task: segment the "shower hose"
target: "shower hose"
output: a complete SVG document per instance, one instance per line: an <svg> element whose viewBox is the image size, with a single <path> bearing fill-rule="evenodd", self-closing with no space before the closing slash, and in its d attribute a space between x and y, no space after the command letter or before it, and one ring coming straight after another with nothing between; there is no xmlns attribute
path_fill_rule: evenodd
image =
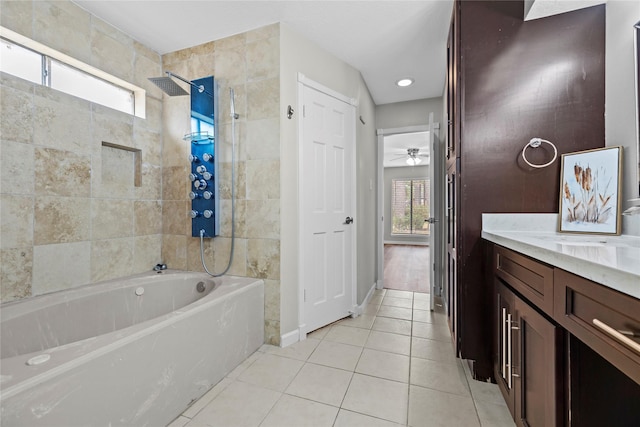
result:
<svg viewBox="0 0 640 427"><path fill-rule="evenodd" d="M218 277L222 276L228 272L232 264L234 254L235 238L235 168L235 146L236 142L235 129L235 122L238 116L235 112L234 91L231 87L230 90L230 103L231 113L232 153L231 176L231 243L229 259L227 266L221 273L214 273L210 272L206 265L204 257L204 229L200 229L200 252L202 265L206 273L213 277Z"/></svg>

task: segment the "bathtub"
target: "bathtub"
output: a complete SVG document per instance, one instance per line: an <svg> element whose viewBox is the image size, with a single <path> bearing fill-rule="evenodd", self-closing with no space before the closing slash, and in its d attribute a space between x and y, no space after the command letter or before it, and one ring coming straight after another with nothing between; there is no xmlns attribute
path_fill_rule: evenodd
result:
<svg viewBox="0 0 640 427"><path fill-rule="evenodd" d="M212 278L204 274L166 270L159 274L155 272L49 294L2 305L0 309L0 424L4 426L165 426L262 345L264 334L264 285L261 280L232 277Z"/></svg>

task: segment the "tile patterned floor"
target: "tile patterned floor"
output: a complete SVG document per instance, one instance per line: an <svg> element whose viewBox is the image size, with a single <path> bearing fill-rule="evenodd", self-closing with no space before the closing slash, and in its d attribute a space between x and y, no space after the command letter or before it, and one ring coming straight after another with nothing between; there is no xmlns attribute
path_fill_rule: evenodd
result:
<svg viewBox="0 0 640 427"><path fill-rule="evenodd" d="M362 315L357 318L347 318L314 332L306 340L285 348L264 345L175 420L169 427L226 427L245 426L304 427L356 427L422 426L490 427L515 426L496 385L474 381L470 376L467 365L454 356L445 315L440 312L429 312L429 295L398 290L377 290Z"/></svg>

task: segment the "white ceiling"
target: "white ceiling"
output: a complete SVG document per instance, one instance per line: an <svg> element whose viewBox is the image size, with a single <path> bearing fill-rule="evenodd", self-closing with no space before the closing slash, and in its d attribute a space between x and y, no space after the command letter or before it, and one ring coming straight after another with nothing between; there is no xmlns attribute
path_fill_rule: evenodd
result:
<svg viewBox="0 0 640 427"><path fill-rule="evenodd" d="M446 58L446 43L453 0L403 0L381 1L375 0L341 1L332 0L316 1L241 1L93 0L73 0L78 5L161 54L167 53L219 39L277 22L282 22L360 71L377 105L404 101L442 96L445 80ZM415 84L407 88L397 88L394 82L403 77L415 78Z"/></svg>
<svg viewBox="0 0 640 427"><path fill-rule="evenodd" d="M407 165L406 161L408 157L407 148L415 148L419 149L418 155L422 161L419 166L429 165L429 152L428 141L429 131L425 132L419 132L400 134L395 134L384 137L384 150L383 167L412 167Z"/></svg>

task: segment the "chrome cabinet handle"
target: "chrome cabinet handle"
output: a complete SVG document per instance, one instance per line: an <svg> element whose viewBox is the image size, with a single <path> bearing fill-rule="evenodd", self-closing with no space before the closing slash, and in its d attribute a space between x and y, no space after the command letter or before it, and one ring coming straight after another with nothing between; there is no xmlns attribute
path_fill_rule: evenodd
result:
<svg viewBox="0 0 640 427"><path fill-rule="evenodd" d="M512 321L512 315L509 313L507 316L506 328L507 332L507 345L508 349L507 354L507 359L508 375L507 380L509 389L513 388L512 387L513 370L512 369L512 334L510 328Z"/></svg>
<svg viewBox="0 0 640 427"><path fill-rule="evenodd" d="M624 335L629 331L619 331L615 329L603 322L595 318L594 318L592 322L597 327L608 335L640 355L640 344L632 340Z"/></svg>
<svg viewBox="0 0 640 427"><path fill-rule="evenodd" d="M507 347L506 338L505 328L506 320L506 308L502 308L502 318L501 327L502 349L502 368L501 372L503 379L506 379L506 350L507 352L506 345Z"/></svg>

